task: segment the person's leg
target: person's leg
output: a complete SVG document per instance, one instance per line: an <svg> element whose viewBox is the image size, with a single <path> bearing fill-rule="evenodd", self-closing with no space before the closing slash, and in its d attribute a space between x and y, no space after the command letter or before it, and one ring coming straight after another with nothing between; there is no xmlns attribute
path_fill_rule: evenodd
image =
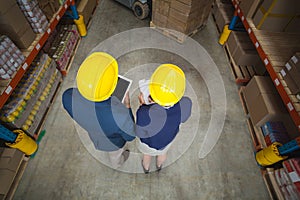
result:
<svg viewBox="0 0 300 200"><path fill-rule="evenodd" d="M167 153L166 153L162 155L158 155L157 157L156 164L157 168L161 168L162 164L163 164L167 157Z"/></svg>
<svg viewBox="0 0 300 200"><path fill-rule="evenodd" d="M150 168L151 160L152 156L144 154L143 157L142 164L146 170L149 170Z"/></svg>
<svg viewBox="0 0 300 200"><path fill-rule="evenodd" d="M111 164L113 168L117 168L119 167L127 160L128 156L126 155L125 157L124 153L125 154L124 148L121 148L115 151L108 152L109 157Z"/></svg>

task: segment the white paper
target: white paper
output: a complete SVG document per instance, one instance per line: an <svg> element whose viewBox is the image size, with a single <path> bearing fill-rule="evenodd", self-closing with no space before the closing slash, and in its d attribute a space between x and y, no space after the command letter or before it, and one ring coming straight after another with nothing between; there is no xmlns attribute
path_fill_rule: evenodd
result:
<svg viewBox="0 0 300 200"><path fill-rule="evenodd" d="M144 100L146 105L150 104L149 99L150 98L148 98L150 94L149 87L150 80L147 80L143 79L139 81L139 87L140 91L143 95Z"/></svg>

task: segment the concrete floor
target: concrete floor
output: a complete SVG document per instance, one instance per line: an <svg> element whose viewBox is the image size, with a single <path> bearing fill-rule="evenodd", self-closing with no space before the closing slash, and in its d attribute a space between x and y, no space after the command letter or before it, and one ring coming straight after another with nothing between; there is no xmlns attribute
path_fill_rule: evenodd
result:
<svg viewBox="0 0 300 200"><path fill-rule="evenodd" d="M22 178L13 199L31 200L38 199L99 199L104 200L125 199L131 200L154 199L158 200L165 199L179 200L218 199L270 199L258 167L253 156L252 144L238 94L238 88L235 83L222 47L218 43L218 36L214 23L210 17L206 27L192 37L207 50L200 50L199 58L204 62L199 62L196 67L187 58L183 58L167 50L151 48L146 48L123 53L118 59L120 73L134 80L134 83L130 91L132 107L134 114L137 108L138 79L149 78L158 63L170 62L181 66L185 72L187 79L187 86L186 95L193 100L193 110L191 118L181 126L181 130L168 154L168 160L160 173L143 174L140 164L141 155L135 147L136 140L127 144L132 153L126 163L118 170L112 169L107 162L107 156L102 152L98 152L94 149L85 132L75 125L72 120L62 108L61 99L62 92L68 88L74 86L77 69L85 58L93 49L111 52L120 50L122 45L117 38L110 40L111 36L134 28L149 27L149 19L141 21L135 18L131 11L111 0L102 0L98 6L88 32L88 36L82 39L69 73L62 85L58 95L44 125L47 132L40 144L39 150L35 158L31 159ZM214 69L216 65L223 81L227 97L216 102L227 102L224 124L220 137L218 139L218 127L207 136L210 120L216 107L222 111L222 104L215 105L212 97L214 93L209 86L210 69ZM203 158L199 158L199 149L206 150L210 153ZM139 42L141 38L132 37L123 40ZM158 38L170 42L167 38L156 32ZM109 40L106 46L101 46L100 42ZM154 40L146 34L144 40ZM217 142L212 151L208 148ZM205 136L211 140L205 143ZM211 56L212 60L206 55L206 51ZM214 123L216 127L223 122ZM174 48L178 45L171 42ZM202 71L203 67L209 67ZM217 87L215 91L219 92Z"/></svg>

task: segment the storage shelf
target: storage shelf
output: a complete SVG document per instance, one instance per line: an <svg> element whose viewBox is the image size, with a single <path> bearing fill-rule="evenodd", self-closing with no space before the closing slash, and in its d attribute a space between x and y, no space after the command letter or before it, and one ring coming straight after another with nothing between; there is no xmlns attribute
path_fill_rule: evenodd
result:
<svg viewBox="0 0 300 200"><path fill-rule="evenodd" d="M290 33L272 32L257 30L252 21L252 20L246 18L243 13L239 6L239 2L236 0L232 0L232 1L237 13L241 20L245 28L248 33L251 40L255 46L258 53L260 57L264 63L269 74L286 107L288 111L299 131L300 131L300 103L296 99L294 95L289 94L289 90L286 86L282 79L279 75L280 70L283 69L285 64L295 52L292 51L300 51L300 33Z"/></svg>
<svg viewBox="0 0 300 200"><path fill-rule="evenodd" d="M3 92L0 97L0 109L1 109L21 79L26 71L33 61L35 57L36 57L43 46L49 37L49 36L55 28L58 23L66 11L68 7L72 4L75 4L73 0L67 0L60 8L58 11L50 21L47 31L42 34L38 34L36 39L33 43L29 49L29 50L24 53L26 57L25 61L15 75Z"/></svg>

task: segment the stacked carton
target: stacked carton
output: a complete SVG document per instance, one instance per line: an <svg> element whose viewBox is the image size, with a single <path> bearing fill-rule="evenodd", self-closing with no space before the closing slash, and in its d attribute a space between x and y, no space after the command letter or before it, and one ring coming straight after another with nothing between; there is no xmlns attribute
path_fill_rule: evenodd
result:
<svg viewBox="0 0 300 200"><path fill-rule="evenodd" d="M31 45L34 40L36 36L33 31L31 27L16 2L17 1L12 1L0 0L0 34L5 35L6 35L21 49L26 49Z"/></svg>
<svg viewBox="0 0 300 200"><path fill-rule="evenodd" d="M152 17L152 22L155 26L165 28L172 29L183 33L188 35L189 34L206 24L208 18L211 11L212 1L208 0L153 0Z"/></svg>
<svg viewBox="0 0 300 200"><path fill-rule="evenodd" d="M291 58L285 65L285 69L284 67L280 72L287 85L291 92L291 94L299 94L300 92L300 52L296 52Z"/></svg>
<svg viewBox="0 0 300 200"><path fill-rule="evenodd" d="M16 149L15 149L0 147L0 199L6 199L7 193L8 193L13 182L20 165L23 159L24 155L23 153Z"/></svg>
<svg viewBox="0 0 300 200"><path fill-rule="evenodd" d="M253 22L257 29L270 31L277 32L300 32L300 1L298 0L253 0L241 0L240 6L245 16L253 19Z"/></svg>
<svg viewBox="0 0 300 200"><path fill-rule="evenodd" d="M261 127L264 137L267 147L273 143L277 142L283 144L284 144L290 141L290 139L287 131L284 124L280 121L275 121L277 122L267 122Z"/></svg>
<svg viewBox="0 0 300 200"><path fill-rule="evenodd" d="M254 125L259 127L264 125L268 121L278 121L287 120L288 114L286 109L270 77L260 76L254 76L250 81L245 87L244 92L243 92L246 105L250 115L250 118L253 124Z"/></svg>
<svg viewBox="0 0 300 200"><path fill-rule="evenodd" d="M263 75L266 71L266 69L262 61L259 56L255 47L249 37L247 32L242 32L232 31L228 39L227 43L228 49L233 59L237 65L244 66L253 66L255 71L257 75Z"/></svg>
<svg viewBox="0 0 300 200"><path fill-rule="evenodd" d="M217 27L220 32L223 30L224 25L229 24L233 17L234 13L234 7L232 3L233 2L226 2L224 3L220 0L216 0L213 6L212 13L214 17Z"/></svg>
<svg viewBox="0 0 300 200"><path fill-rule="evenodd" d="M46 17L40 8L39 9L38 2L35 0L17 0L19 6L26 17L32 28L35 33L41 33L45 32L49 24L49 23Z"/></svg>
<svg viewBox="0 0 300 200"><path fill-rule="evenodd" d="M38 2L39 6L49 21L51 20L54 15L58 10L60 7L60 5L58 1L56 0L38 0Z"/></svg>

